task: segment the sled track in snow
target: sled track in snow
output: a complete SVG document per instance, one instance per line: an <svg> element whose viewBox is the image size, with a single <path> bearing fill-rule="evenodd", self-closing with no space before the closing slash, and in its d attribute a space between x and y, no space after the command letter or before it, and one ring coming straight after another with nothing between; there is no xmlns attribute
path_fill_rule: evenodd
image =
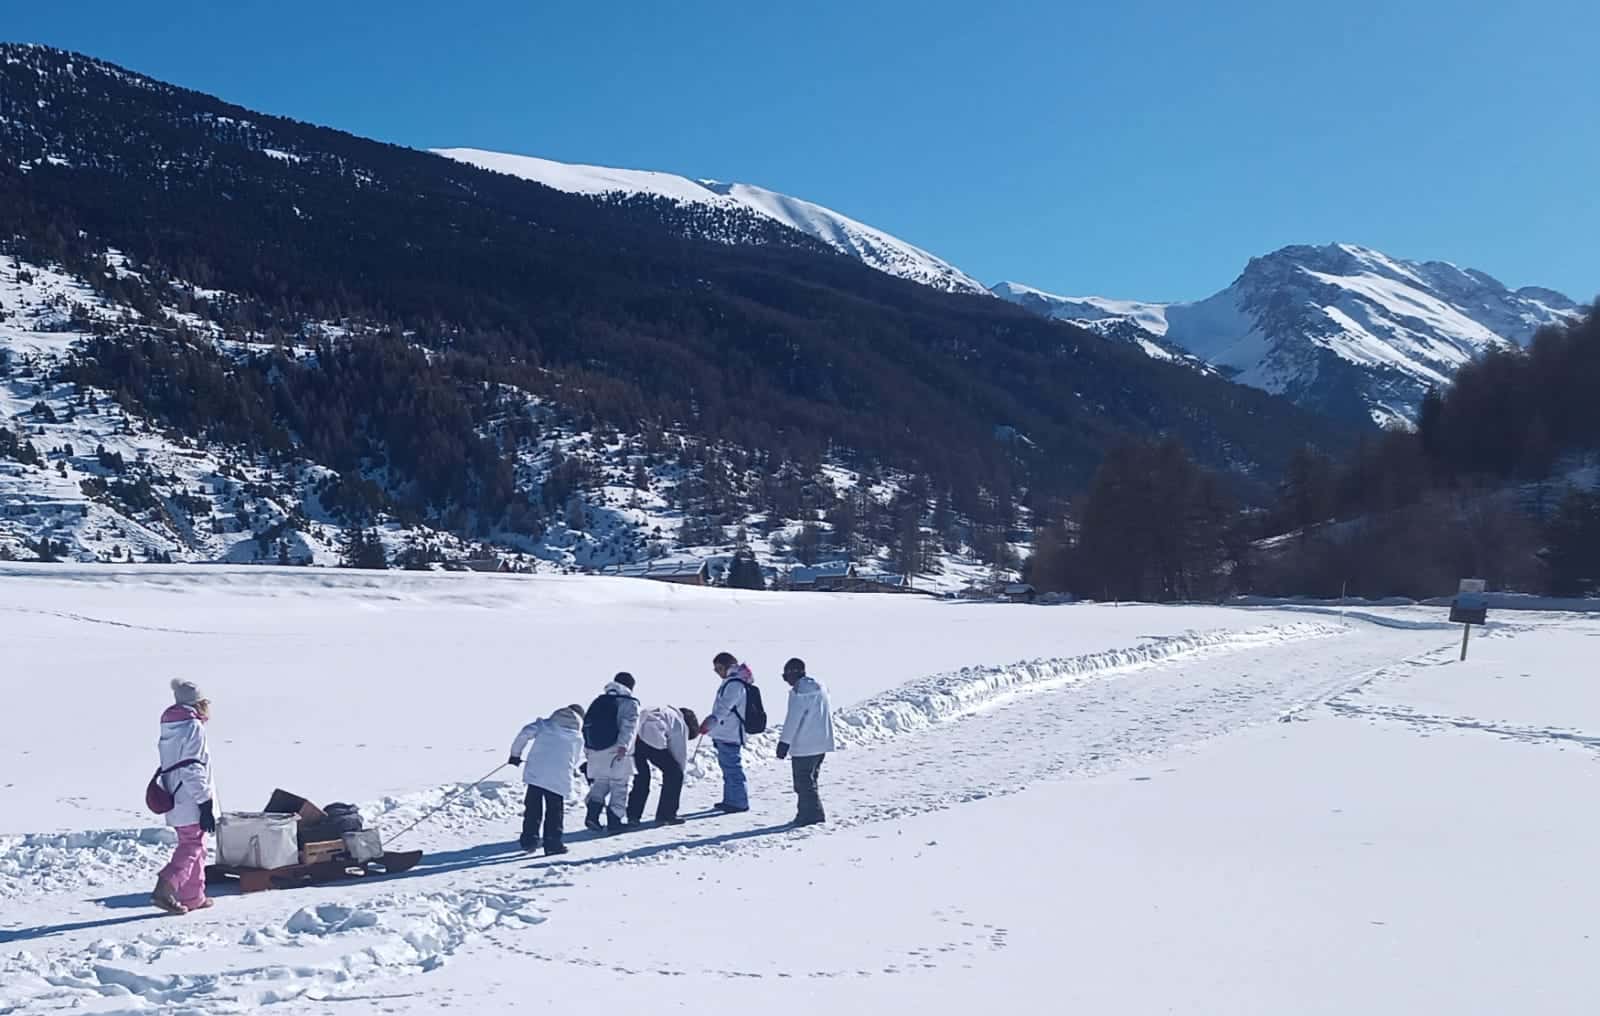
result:
<svg viewBox="0 0 1600 1016"><path fill-rule="evenodd" d="M83 623L100 625L137 631L201 636L244 637L248 633L209 632L169 627L145 625L89 616L72 612L34 608L4 606L0 610L21 614L52 617Z"/></svg>
<svg viewBox="0 0 1600 1016"><path fill-rule="evenodd" d="M1073 657L1035 660L1003 666L967 668L918 680L835 713L836 735L842 747L872 744L979 711L1020 694L1051 689L1074 682L1128 672L1175 660L1209 654L1267 647L1346 633L1346 626L1309 622L1234 631L1194 632L1150 639L1143 645Z"/></svg>
<svg viewBox="0 0 1600 1016"><path fill-rule="evenodd" d="M1470 717L1457 717L1424 713L1402 706L1364 706L1336 699L1327 704L1335 714L1348 717L1387 720L1418 728L1443 728L1483 732L1511 740L1534 744L1571 744L1600 752L1600 736L1568 728L1517 725L1485 721Z"/></svg>

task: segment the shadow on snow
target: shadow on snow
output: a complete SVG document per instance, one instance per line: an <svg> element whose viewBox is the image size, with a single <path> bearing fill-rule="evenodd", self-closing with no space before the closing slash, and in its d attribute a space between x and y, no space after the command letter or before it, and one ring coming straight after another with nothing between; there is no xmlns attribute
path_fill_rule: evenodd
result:
<svg viewBox="0 0 1600 1016"><path fill-rule="evenodd" d="M526 861L531 857L515 840L429 854L416 868L394 875L375 874L325 885L362 884L407 880ZM645 859L676 851L728 844L789 831L794 827L786 823L709 836L644 845L599 856L573 859L566 855L539 860L527 866L534 869L574 868ZM108 910L143 909L144 913L0 931L0 944L31 941L58 935L174 916L153 908L148 893L128 893L89 900ZM625 838L630 834L614 835L583 830L565 837L569 845ZM240 895L236 887L219 885L210 895L221 898ZM270 891L288 894L324 886L307 886Z"/></svg>

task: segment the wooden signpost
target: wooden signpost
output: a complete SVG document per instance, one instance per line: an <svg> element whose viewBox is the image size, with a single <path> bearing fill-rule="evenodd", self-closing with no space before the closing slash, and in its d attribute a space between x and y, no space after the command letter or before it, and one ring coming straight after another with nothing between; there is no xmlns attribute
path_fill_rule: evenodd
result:
<svg viewBox="0 0 1600 1016"><path fill-rule="evenodd" d="M1462 579L1459 585L1458 594L1452 602L1449 620L1453 623L1464 623L1463 638L1459 660L1466 660L1471 628L1474 624L1482 625L1486 624L1488 607L1486 591L1486 581L1481 579Z"/></svg>

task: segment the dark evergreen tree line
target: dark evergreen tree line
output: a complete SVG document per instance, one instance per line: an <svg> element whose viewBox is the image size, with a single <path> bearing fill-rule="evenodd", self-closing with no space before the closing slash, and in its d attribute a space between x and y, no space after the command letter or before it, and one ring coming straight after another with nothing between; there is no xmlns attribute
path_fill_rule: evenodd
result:
<svg viewBox="0 0 1600 1016"><path fill-rule="evenodd" d="M1041 528L1030 570L1039 586L1086 595L1159 600L1209 597L1226 591L1326 597L1438 596L1451 592L1460 577L1484 577L1492 587L1570 596L1600 593L1600 493L1566 482L1561 471L1600 454L1600 320L1592 312L1581 321L1540 332L1526 351L1496 351L1463 368L1449 388L1428 395L1415 431L1393 431L1358 443L1353 453L1340 460L1308 446L1291 456L1274 503L1264 511L1233 513L1178 446L1131 446L1108 455L1075 513L1076 525Z"/></svg>

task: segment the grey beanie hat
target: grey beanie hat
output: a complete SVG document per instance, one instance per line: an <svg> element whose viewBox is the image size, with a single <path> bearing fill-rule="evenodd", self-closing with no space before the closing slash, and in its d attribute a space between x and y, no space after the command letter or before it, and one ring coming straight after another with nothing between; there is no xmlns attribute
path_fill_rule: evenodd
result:
<svg viewBox="0 0 1600 1016"><path fill-rule="evenodd" d="M208 698L193 681L178 678L174 678L171 682L175 703L179 705L194 705Z"/></svg>

